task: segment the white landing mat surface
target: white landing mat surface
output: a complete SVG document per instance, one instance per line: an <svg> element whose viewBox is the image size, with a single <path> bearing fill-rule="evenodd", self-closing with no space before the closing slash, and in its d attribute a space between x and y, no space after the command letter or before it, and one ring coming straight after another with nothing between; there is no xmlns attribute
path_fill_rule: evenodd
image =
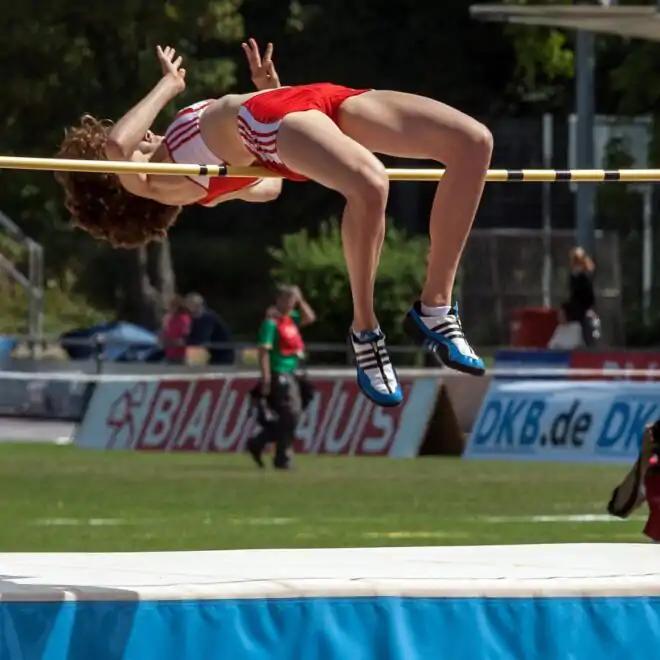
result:
<svg viewBox="0 0 660 660"><path fill-rule="evenodd" d="M660 546L648 544L555 544L551 545L497 546L86 554L0 554L0 620L6 633L0 636L0 658L89 659L191 660L201 658L310 658L327 660L334 658L553 658L618 658L633 654L651 658L660 644Z"/></svg>

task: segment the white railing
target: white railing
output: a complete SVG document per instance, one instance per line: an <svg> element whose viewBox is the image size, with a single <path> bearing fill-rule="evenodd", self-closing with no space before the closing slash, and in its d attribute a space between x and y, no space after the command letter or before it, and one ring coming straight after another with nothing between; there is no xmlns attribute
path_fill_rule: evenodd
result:
<svg viewBox="0 0 660 660"><path fill-rule="evenodd" d="M27 251L28 259L28 271L27 275L21 272L10 259L0 254L0 269L25 290L28 297L28 331L31 337L41 338L43 331L44 301L44 254L43 247L24 233L7 215L0 211L0 226L8 237L21 246Z"/></svg>

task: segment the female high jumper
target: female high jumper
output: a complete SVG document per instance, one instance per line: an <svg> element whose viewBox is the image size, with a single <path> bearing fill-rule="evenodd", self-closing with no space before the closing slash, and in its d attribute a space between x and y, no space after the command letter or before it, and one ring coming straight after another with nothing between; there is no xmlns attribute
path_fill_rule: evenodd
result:
<svg viewBox="0 0 660 660"><path fill-rule="evenodd" d="M202 164L260 165L292 181L312 180L341 194L346 201L342 223L343 244L355 311L348 338L355 354L358 385L369 399L382 406L398 406L404 397L374 310L374 285L386 224L385 214L389 185L387 172L375 153L407 158L434 159L448 168L437 189L430 216L430 243L426 280L419 300L413 304L405 319L406 330L426 347L431 348L446 366L468 374L484 375L484 364L467 342L451 295L459 261L481 198L492 151L492 137L485 125L435 100L402 92L347 88L329 83L282 87L272 60L273 46L269 44L262 59L255 40L243 45L257 92L202 101L180 111L162 138L149 130L163 107L184 91L186 73L173 48L156 48L163 75L154 88L115 124L84 115L79 126L68 130L57 157L121 161ZM130 174L106 175L65 172L58 174L74 224L118 247L137 247L165 236L183 206L195 204L210 206L233 199L262 203L278 197L283 179L260 179Z"/></svg>

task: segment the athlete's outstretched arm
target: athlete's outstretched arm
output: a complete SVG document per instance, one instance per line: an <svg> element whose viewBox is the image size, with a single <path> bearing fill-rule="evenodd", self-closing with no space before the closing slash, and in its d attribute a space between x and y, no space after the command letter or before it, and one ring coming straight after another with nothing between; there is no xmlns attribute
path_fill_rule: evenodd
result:
<svg viewBox="0 0 660 660"><path fill-rule="evenodd" d="M257 90L273 89L281 86L278 74L276 70L272 59L274 47L272 43L268 43L262 60L257 42L251 37L247 43L243 43L242 47L246 56L250 70L251 78Z"/></svg>
<svg viewBox="0 0 660 660"><path fill-rule="evenodd" d="M185 70L181 68L182 60L181 56L175 59L175 50L169 47L162 50L158 45L157 53L162 69L163 76L154 88L136 105L120 119L109 134L106 149L106 155L113 160L129 160L162 109L175 97L185 89Z"/></svg>

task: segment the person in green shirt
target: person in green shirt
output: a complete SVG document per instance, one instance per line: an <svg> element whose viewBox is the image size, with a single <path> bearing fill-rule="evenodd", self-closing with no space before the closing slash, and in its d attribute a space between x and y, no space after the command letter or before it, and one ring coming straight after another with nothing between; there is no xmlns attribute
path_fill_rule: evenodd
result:
<svg viewBox="0 0 660 660"><path fill-rule="evenodd" d="M257 435L249 440L247 448L258 466L263 467L262 453L269 442L275 442L274 468L287 470L290 466L290 451L295 437L295 433L302 411L301 391L296 372L306 349L299 329L314 322L316 317L314 311L304 298L298 286L278 286L275 303L267 312L258 332L260 379L259 392L264 410L261 421L263 429Z"/></svg>

